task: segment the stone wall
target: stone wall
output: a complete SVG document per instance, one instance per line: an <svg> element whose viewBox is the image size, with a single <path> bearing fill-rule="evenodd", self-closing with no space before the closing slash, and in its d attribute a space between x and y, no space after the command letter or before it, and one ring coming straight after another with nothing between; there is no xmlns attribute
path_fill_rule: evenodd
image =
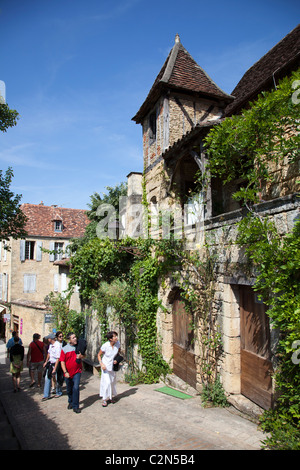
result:
<svg viewBox="0 0 300 470"><path fill-rule="evenodd" d="M143 145L144 167L146 169L157 161L168 148L172 146L185 135L191 131L200 120L207 121L214 121L222 116L223 110L217 102L212 100L201 98L193 98L177 93L172 93L167 97L161 97L158 101L156 107L147 115L142 124L143 136ZM156 137L153 136L153 130L151 129L150 118L155 116L156 124Z"/></svg>
<svg viewBox="0 0 300 470"><path fill-rule="evenodd" d="M244 251L234 244L237 232L236 224L241 218L241 211L236 211L225 216L216 217L206 222L205 228L206 240L210 245L210 250L217 250L217 260L214 305L214 311L221 334L222 344L222 353L218 365L218 369L225 392L230 395L240 394L241 388L241 372L240 359L241 341L240 334L239 285L253 285L255 281L254 275L250 272L245 262ZM177 285L171 273L160 285L159 297L164 308L157 311L157 318L158 338L160 342L164 359L172 366L173 340L172 306L169 301L172 290ZM260 216L268 216L273 219L280 234L284 235L292 230L295 220L300 216L300 200L294 195L267 202L259 206ZM271 350L275 354L278 332L271 331ZM198 372L199 370L201 350L195 345L195 353L198 357ZM201 377L198 373L198 380L197 389L201 390ZM201 338L201 325L198 323L198 338Z"/></svg>

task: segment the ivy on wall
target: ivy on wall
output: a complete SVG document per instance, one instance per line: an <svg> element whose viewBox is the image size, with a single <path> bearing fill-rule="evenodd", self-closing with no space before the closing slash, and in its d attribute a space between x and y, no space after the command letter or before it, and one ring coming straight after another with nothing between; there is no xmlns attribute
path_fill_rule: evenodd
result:
<svg viewBox="0 0 300 470"><path fill-rule="evenodd" d="M170 261L167 257L162 258L157 254L161 249L166 253L164 249L159 247L161 243L149 240L125 238L119 241L95 238L78 247L71 259L72 266L70 288L76 284L80 286L80 291L84 301L89 304L92 310L96 311L102 335L107 332L108 324L107 308L111 307L114 317L124 329L129 353L128 362L131 368L130 373L135 379L147 383L157 381L162 374L166 374L170 370L167 363L163 360L157 338L156 315L159 304L158 297L158 280L165 270L169 269ZM142 370L139 370L133 360L132 350L136 343L143 362Z"/></svg>
<svg viewBox="0 0 300 470"><path fill-rule="evenodd" d="M208 157L207 174L198 179L201 184L205 184L205 177L221 177L225 183L237 180L243 181L243 186L232 196L243 204L248 210L248 215L238 223L238 244L245 249L246 256L258 274L254 289L260 292L264 301L269 307L267 312L270 317L272 326L279 329L281 334L277 354L279 362L275 375L277 401L274 409L264 413L261 420L262 428L271 434L264 443L268 448L279 449L300 449L300 368L294 346L300 343L300 222L295 220L293 231L282 237L278 232L274 223L267 217L261 217L255 207L267 193L267 189L270 184L278 184L276 170L283 168L294 169L295 175L299 177L300 135L299 131L300 109L299 100L295 100L295 83L299 84L300 69L289 78L283 79L276 90L264 93L246 110L240 115L225 119L221 125L215 126L206 139L206 146ZM289 191L294 193L300 181Z"/></svg>

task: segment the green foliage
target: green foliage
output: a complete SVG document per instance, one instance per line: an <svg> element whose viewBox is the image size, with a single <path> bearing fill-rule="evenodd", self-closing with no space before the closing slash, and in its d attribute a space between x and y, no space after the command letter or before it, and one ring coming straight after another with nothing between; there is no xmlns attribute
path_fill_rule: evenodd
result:
<svg viewBox="0 0 300 470"><path fill-rule="evenodd" d="M274 412L274 410L269 411L265 411L265 412L261 419L261 426L264 431L270 433L263 442L264 448L271 450L300 450L300 434L299 427L294 425L296 423L291 423L290 419L285 419L285 413Z"/></svg>
<svg viewBox="0 0 300 470"><path fill-rule="evenodd" d="M261 296L265 304L269 307L268 312L273 328L280 330L280 340L277 352L278 365L275 372L275 379L277 399L275 409L265 412L261 419L262 430L271 433L264 443L266 447L274 449L299 449L300 433L300 370L299 361L293 360L293 346L300 337L300 221L295 221L293 232L283 237L279 235L273 222L266 217L262 217L256 209L255 203L260 201L262 187L272 179L272 170L279 165L299 163L300 136L299 131L300 105L293 101L294 82L300 78L300 69L291 76L281 81L277 90L263 94L246 110L240 115L225 119L221 125L215 127L208 136L206 142L209 159L208 171L212 177L217 176L221 177L225 183L238 180L243 182L242 188L233 195L248 208L248 215L242 219L238 226L239 233L237 242L243 246L257 276L254 288Z"/></svg>
<svg viewBox="0 0 300 470"><path fill-rule="evenodd" d="M57 330L61 330L65 339L69 332L73 332L79 337L84 334L85 322L85 316L84 312L77 312L69 308L69 299L70 295L64 297L59 293L55 295L52 291L48 297L48 301L53 317L53 325Z"/></svg>
<svg viewBox="0 0 300 470"><path fill-rule="evenodd" d="M11 110L8 106L8 105L4 103L3 105L1 102L0 107L0 131L5 132L7 132L7 129L16 125L19 118L19 113L15 110Z"/></svg>
<svg viewBox="0 0 300 470"><path fill-rule="evenodd" d="M278 164L287 158L289 163L297 162L300 154L300 137L299 128L300 106L293 103L293 83L300 78L300 68L290 78L286 77L280 83L277 90L263 93L259 96L256 102L251 104L249 109L245 110L240 114L225 119L222 124L213 128L206 139L206 146L209 162L207 169L212 177L219 176L225 183L239 179L244 182L244 187L241 192L236 194L236 198L246 201L258 202L261 188L264 183L271 180L270 163Z"/></svg>
<svg viewBox="0 0 300 470"><path fill-rule="evenodd" d="M208 383L204 386L201 395L201 399L204 406L208 406L212 405L218 407L225 407L229 406L225 393L218 375L214 382Z"/></svg>
<svg viewBox="0 0 300 470"><path fill-rule="evenodd" d="M291 443L298 437L298 443L300 439L300 371L299 361L293 359L294 348L292 344L300 340L300 227L300 221L296 221L293 231L282 238L276 233L274 226L267 232L265 228L266 224L262 224L262 229L255 241L251 235L252 241L246 249L255 266L259 267L259 272L255 286L255 290L259 292L263 299L265 304L269 306L268 314L271 319L273 328L279 328L281 335L277 353L279 364L274 377L278 396L275 409L265 414L262 418L261 423L264 430L273 433L273 437L268 439L265 443L272 448L280 448ZM246 231L242 231L240 236L241 240L248 240L248 231L251 231L251 223L249 223ZM257 218L253 218L252 222L257 226ZM279 436L283 443L279 443Z"/></svg>
<svg viewBox="0 0 300 470"><path fill-rule="evenodd" d="M135 302L135 294L132 288L132 284L123 279L116 278L109 283L105 281L101 281L99 288L95 294L92 301L92 308L97 312L97 316L101 330L101 337L104 337L108 329L108 316L107 312L112 309L114 317L125 330L125 337L127 342L127 346L132 348L135 340L135 321L136 317L135 312L136 307Z"/></svg>
<svg viewBox="0 0 300 470"><path fill-rule="evenodd" d="M157 298L158 290L158 278L164 271L167 261L162 262L157 254L161 252L160 243L147 240L126 238L119 241L95 238L88 241L84 244L76 246L76 250L71 259L71 279L70 286L78 284L82 296L97 313L102 335L107 331L108 321L108 307L113 310L114 317L125 329L128 349L132 351L133 345L137 343L143 362L142 371L137 371L131 357L127 357L133 375L138 375L146 384L158 381L159 377L170 369L162 358L157 340L156 315L159 303ZM155 248L157 253L153 255Z"/></svg>
<svg viewBox="0 0 300 470"><path fill-rule="evenodd" d="M139 350L143 359L143 365L145 369L143 379L145 383L157 382L161 374L165 375L169 371L169 367L162 358L157 340L156 314L159 306L158 295L158 279L162 272L162 265L159 261L157 256L152 256L151 252L144 259L136 261L132 270L135 287L136 285L137 303L137 310L136 314L137 322L138 340Z"/></svg>
<svg viewBox="0 0 300 470"><path fill-rule="evenodd" d="M26 217L20 208L20 202L22 195L15 195L10 189L13 176L13 171L10 166L6 171L5 177L0 169L0 240L9 239L9 237L13 237L15 239L20 238L24 238L27 234L25 230Z"/></svg>
<svg viewBox="0 0 300 470"><path fill-rule="evenodd" d="M87 213L88 218L90 219L90 223L87 228L85 234L84 241L87 239L96 238L96 228L98 223L104 216L104 214L100 215L98 211L99 206L106 204L111 205L115 209L115 213L113 215L118 221L119 217L119 198L122 196L127 196L127 183L122 182L114 187L106 186L107 194L104 193L101 197L96 191L90 198L91 200L88 205L90 209Z"/></svg>

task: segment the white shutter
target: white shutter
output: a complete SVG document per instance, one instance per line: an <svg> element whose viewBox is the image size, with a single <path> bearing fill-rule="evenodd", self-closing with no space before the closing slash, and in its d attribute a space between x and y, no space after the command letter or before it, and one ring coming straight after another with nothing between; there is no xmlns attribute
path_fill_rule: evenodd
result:
<svg viewBox="0 0 300 470"><path fill-rule="evenodd" d="M42 241L37 241L37 246L36 257L36 261L42 261L42 250L41 250L43 245Z"/></svg>
<svg viewBox="0 0 300 470"><path fill-rule="evenodd" d="M54 292L58 292L59 290L59 274L54 274Z"/></svg>
<svg viewBox="0 0 300 470"><path fill-rule="evenodd" d="M25 240L21 239L23 240L20 240L20 259L21 261L25 261Z"/></svg>
<svg viewBox="0 0 300 470"><path fill-rule="evenodd" d="M62 273L61 276L61 289L62 297L66 297L66 293L65 292L67 288L67 277L66 273Z"/></svg>
<svg viewBox="0 0 300 470"><path fill-rule="evenodd" d="M0 300L2 300L2 291L3 293L2 280L3 276L1 272L0 274Z"/></svg>
<svg viewBox="0 0 300 470"><path fill-rule="evenodd" d="M32 274L31 276L30 274L30 291L31 293L36 292L36 275Z"/></svg>
<svg viewBox="0 0 300 470"><path fill-rule="evenodd" d="M23 279L23 289L24 293L27 293L29 291L28 284L28 275L26 274L24 274Z"/></svg>
<svg viewBox="0 0 300 470"><path fill-rule="evenodd" d="M54 253L50 253L49 256L49 260L50 262L54 262L55 257ZM52 251L54 251L54 242L50 242L49 246L49 250Z"/></svg>
<svg viewBox="0 0 300 470"><path fill-rule="evenodd" d="M24 274L23 280L24 282L24 293L32 293L36 292L36 275L34 274Z"/></svg>
<svg viewBox="0 0 300 470"><path fill-rule="evenodd" d="M69 250L69 243L68 241L64 243L65 247L65 248L64 252L62 256L64 258L68 258L70 257Z"/></svg>
<svg viewBox="0 0 300 470"><path fill-rule="evenodd" d="M5 276L4 281L5 282L4 289L4 301L7 302L8 298L8 274L3 275Z"/></svg>

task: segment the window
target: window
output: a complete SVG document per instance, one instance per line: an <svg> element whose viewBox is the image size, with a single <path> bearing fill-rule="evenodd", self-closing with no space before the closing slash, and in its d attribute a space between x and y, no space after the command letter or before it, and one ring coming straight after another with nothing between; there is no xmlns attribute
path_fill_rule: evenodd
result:
<svg viewBox="0 0 300 470"><path fill-rule="evenodd" d="M54 228L55 232L62 232L62 221L58 220L57 220L55 221L54 222Z"/></svg>
<svg viewBox="0 0 300 470"><path fill-rule="evenodd" d="M152 113L151 113L149 117L149 141L150 145L154 143L156 140L156 112Z"/></svg>
<svg viewBox="0 0 300 470"><path fill-rule="evenodd" d="M54 257L54 261L60 260L62 259L62 255L63 247L64 244L59 242L55 242L54 247L55 252Z"/></svg>
<svg viewBox="0 0 300 470"><path fill-rule="evenodd" d="M36 292L36 274L24 274L24 279L23 277L24 283L24 293L32 293Z"/></svg>
<svg viewBox="0 0 300 470"><path fill-rule="evenodd" d="M33 241L26 241L25 244L25 259L28 260L33 260L34 258L34 252L35 242Z"/></svg>

